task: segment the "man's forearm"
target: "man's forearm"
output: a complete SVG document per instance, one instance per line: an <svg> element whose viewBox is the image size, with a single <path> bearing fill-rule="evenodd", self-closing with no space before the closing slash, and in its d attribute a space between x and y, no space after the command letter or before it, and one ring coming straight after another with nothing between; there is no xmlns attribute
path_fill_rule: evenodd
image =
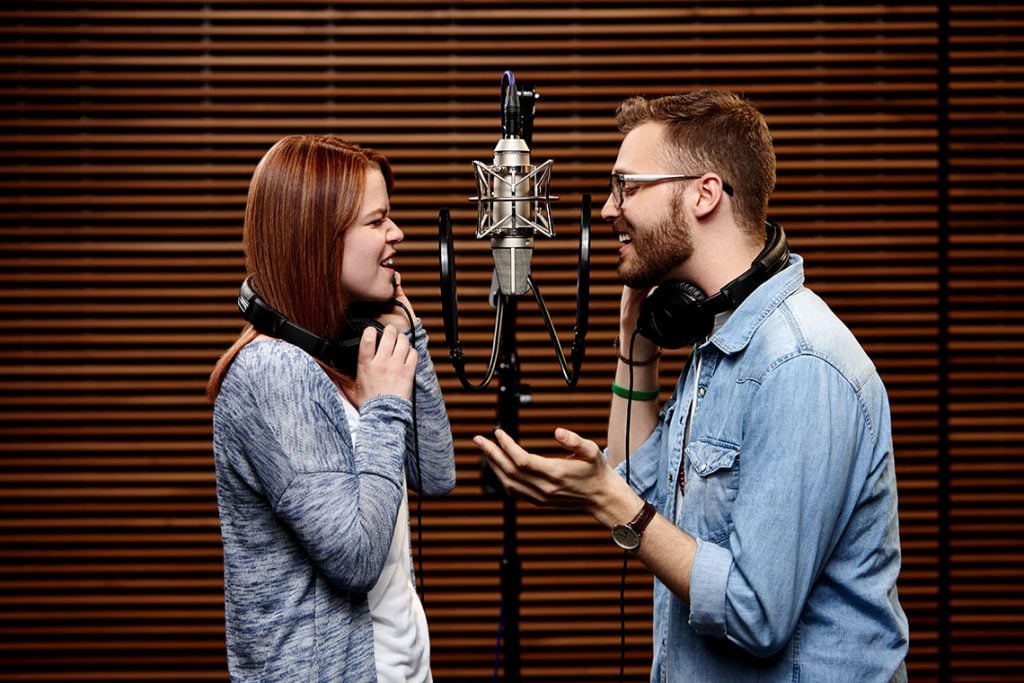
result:
<svg viewBox="0 0 1024 683"><path fill-rule="evenodd" d="M612 393L607 436L607 450L609 462L613 467L624 460L626 453L626 424L627 406L630 413L629 446L627 452L631 453L649 437L656 426L660 409L658 400L630 400ZM646 341L642 352L636 348L640 343L635 345L636 362L653 361L645 365L635 365L631 367L621 359L617 361L614 383L625 389L630 389L630 372L632 368L632 392L653 392L659 390L658 381L658 363L655 356L658 349ZM622 349L618 352L625 356L628 352L628 347L624 353Z"/></svg>
<svg viewBox="0 0 1024 683"><path fill-rule="evenodd" d="M697 541L660 514L656 514L642 535L640 546L635 552L637 558L677 596L689 603L690 578L697 549ZM626 486L624 480L618 479L615 485L603 487L599 496L595 498L589 511L598 522L610 530L617 524L625 523L634 517L643 505L642 499Z"/></svg>

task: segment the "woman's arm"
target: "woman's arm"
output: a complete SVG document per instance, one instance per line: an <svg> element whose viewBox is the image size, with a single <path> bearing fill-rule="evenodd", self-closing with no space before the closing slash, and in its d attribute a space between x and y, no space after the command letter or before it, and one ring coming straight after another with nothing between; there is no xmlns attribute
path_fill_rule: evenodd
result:
<svg viewBox="0 0 1024 683"><path fill-rule="evenodd" d="M435 370L428 351L428 337L419 320L413 329L415 347L419 355L414 387L415 420L407 435L406 469L409 485L423 495L437 496L447 494L454 488L456 478L453 441L447 410ZM421 466L424 476L419 476Z"/></svg>

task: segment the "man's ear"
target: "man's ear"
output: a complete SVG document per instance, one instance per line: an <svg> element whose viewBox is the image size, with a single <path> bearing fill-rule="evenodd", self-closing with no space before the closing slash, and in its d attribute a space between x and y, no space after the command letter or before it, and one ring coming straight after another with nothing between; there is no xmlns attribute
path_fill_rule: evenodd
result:
<svg viewBox="0 0 1024 683"><path fill-rule="evenodd" d="M698 197L694 207L694 215L698 218L703 218L715 210L715 209L721 201L724 190L721 178L717 174L709 173L701 177L697 185Z"/></svg>

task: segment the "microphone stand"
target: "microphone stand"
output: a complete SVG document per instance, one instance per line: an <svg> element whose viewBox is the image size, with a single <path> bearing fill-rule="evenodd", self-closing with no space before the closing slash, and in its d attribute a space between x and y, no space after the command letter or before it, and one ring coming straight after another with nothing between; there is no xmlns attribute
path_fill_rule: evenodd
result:
<svg viewBox="0 0 1024 683"><path fill-rule="evenodd" d="M520 626L519 621L522 578L522 568L517 546L517 505L515 499L502 489L497 477L485 459L481 460L481 473L485 493L496 494L501 497L503 514L502 535L503 541L499 572L501 592L501 606L499 614L499 635L502 647L505 681L518 681L520 668ZM514 296L505 308L507 318L503 327L502 348L498 371L499 385L497 400L497 422L514 440L519 441L519 408L524 398L520 381L520 370L515 347L515 336L517 312L517 302Z"/></svg>
<svg viewBox="0 0 1024 683"><path fill-rule="evenodd" d="M445 336L452 364L463 387L473 390L485 389L497 372L499 383L497 402L497 426L519 441L519 409L530 397L521 382L516 338L518 296L500 293L496 280L492 283L491 301L495 309L495 324L490 358L483 380L477 384L471 383L465 371L465 359L458 333L459 329L451 216L447 208L439 211L439 231L442 308ZM505 680L520 681L520 628L519 623L522 571L517 546L517 511L515 499L506 493L485 458L481 463L484 494L501 497L503 506L503 539L500 571L501 603L498 629ZM585 351L585 337L588 325L591 197L585 193L582 197L576 304L576 320L570 358L567 362L548 309L532 277L528 276L527 281L541 312L565 381L570 388L576 385ZM529 88L518 91L525 140L529 144L536 93ZM495 677L498 669L496 652Z"/></svg>

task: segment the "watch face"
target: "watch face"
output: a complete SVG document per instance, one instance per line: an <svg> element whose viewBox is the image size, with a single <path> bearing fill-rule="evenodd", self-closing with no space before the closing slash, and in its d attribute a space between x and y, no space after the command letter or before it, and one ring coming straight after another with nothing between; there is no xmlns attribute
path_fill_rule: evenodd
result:
<svg viewBox="0 0 1024 683"><path fill-rule="evenodd" d="M640 538L633 528L627 525L620 524L615 526L612 530L612 537L615 543L620 547L626 550L634 550L639 547L640 542Z"/></svg>

